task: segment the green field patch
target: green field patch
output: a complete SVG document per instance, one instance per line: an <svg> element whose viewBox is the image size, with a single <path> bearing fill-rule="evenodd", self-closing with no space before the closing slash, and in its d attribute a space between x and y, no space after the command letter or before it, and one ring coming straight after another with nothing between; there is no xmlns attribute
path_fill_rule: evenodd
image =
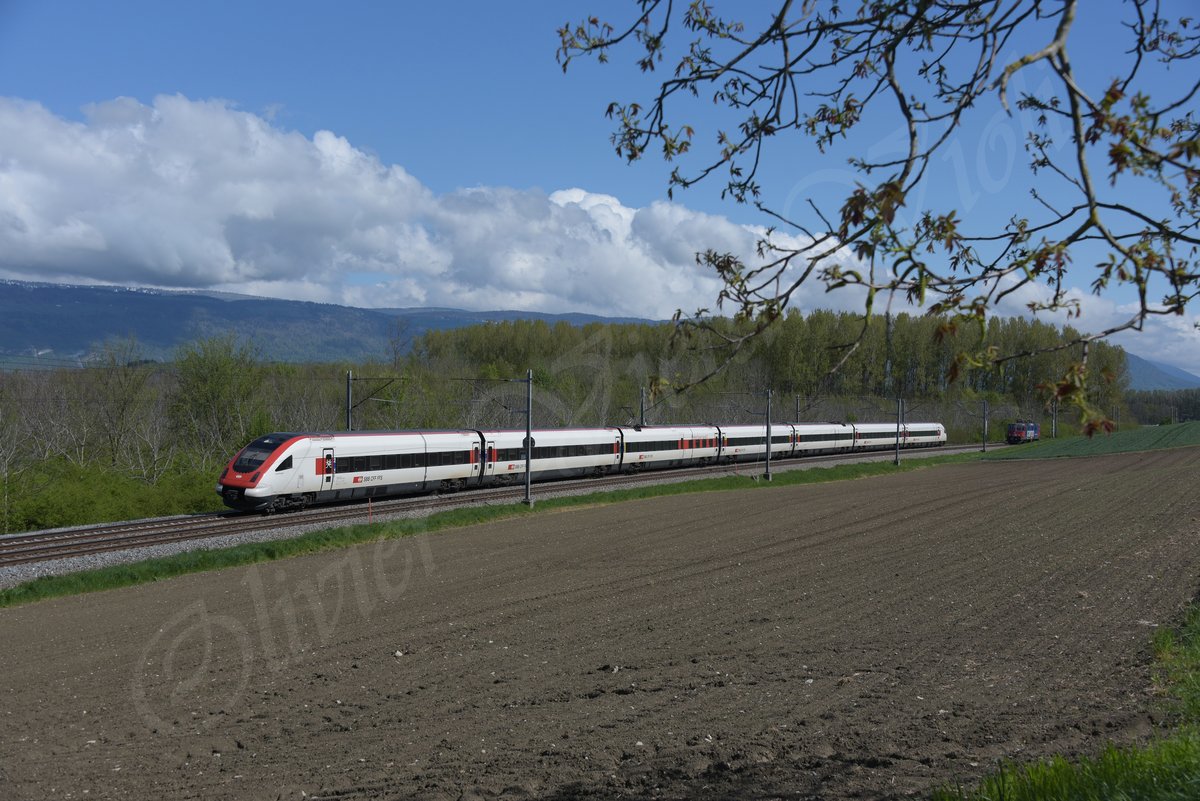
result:
<svg viewBox="0 0 1200 801"><path fill-rule="evenodd" d="M1188 422L1169 425L1149 426L1106 434L1097 434L1090 438L1079 436L1047 440L1005 448L1001 451L990 452L983 458L991 460L1074 457L1145 451L1168 448L1200 445L1200 422Z"/></svg>
<svg viewBox="0 0 1200 801"><path fill-rule="evenodd" d="M432 516L329 529L290 538L214 549L201 549L167 557L55 576L46 576L0 591L0 608L76 594L114 589L163 580L180 575L215 570L334 550L354 545L493 522L519 516L689 493L752 489L857 479L909 471L941 464L974 460L979 454L962 454L903 460L899 467L887 461L773 472L772 481L763 480L760 472L763 465L744 464L746 474L539 500L537 493L544 485L535 485L533 509L521 504L472 507L436 513ZM286 517L281 517L280 526L290 524Z"/></svg>

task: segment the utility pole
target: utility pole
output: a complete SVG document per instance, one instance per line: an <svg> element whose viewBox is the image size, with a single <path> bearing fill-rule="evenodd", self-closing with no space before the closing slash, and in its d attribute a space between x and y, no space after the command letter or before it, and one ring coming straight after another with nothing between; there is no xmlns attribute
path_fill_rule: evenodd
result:
<svg viewBox="0 0 1200 801"><path fill-rule="evenodd" d="M642 386L640 391L639 422L639 428L645 427L645 410L646 390L644 386Z"/></svg>
<svg viewBox="0 0 1200 801"><path fill-rule="evenodd" d="M985 398L982 402L983 426L983 442L982 449L985 453L987 449L989 408L988 401Z"/></svg>
<svg viewBox="0 0 1200 801"><path fill-rule="evenodd" d="M894 465L899 466L901 462L900 454L901 446L901 440L903 428L903 399L897 396L896 431Z"/></svg>
<svg viewBox="0 0 1200 801"><path fill-rule="evenodd" d="M524 503L532 509L533 503L531 492L532 454L534 444L532 434L532 397L533 375L531 367L527 373L527 404L525 450L526 465L525 478L525 492Z"/></svg>
<svg viewBox="0 0 1200 801"><path fill-rule="evenodd" d="M767 402L766 411L766 458L765 465L764 480L770 482L772 479L770 467L772 452L772 430L771 417L772 411L771 407L772 395L772 390L767 388L766 395Z"/></svg>
<svg viewBox="0 0 1200 801"><path fill-rule="evenodd" d="M352 371L347 371L346 380L346 431L353 431L352 424Z"/></svg>

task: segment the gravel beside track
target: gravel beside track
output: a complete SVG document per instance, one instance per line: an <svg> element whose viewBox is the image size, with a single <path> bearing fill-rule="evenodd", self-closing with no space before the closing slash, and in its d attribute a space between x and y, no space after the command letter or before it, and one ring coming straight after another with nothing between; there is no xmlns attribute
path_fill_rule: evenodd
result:
<svg viewBox="0 0 1200 801"><path fill-rule="evenodd" d="M1002 760L1087 752L1148 737L1162 717L1149 666L1153 627L1175 622L1196 590L1200 556L1200 448L1062 461L963 464L837 484L681 496L551 514L0 611L0 674L6 678L0 751L0 798L62 798L897 798L920 793L943 781L973 780Z"/></svg>

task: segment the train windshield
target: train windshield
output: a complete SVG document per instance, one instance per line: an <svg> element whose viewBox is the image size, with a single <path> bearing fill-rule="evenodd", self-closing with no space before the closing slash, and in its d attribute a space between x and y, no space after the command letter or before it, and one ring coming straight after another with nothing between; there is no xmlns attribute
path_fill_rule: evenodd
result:
<svg viewBox="0 0 1200 801"><path fill-rule="evenodd" d="M258 469L267 458L278 449L280 445L295 437L289 433L276 433L264 436L257 439L244 448L238 456L233 466L234 472L247 473Z"/></svg>

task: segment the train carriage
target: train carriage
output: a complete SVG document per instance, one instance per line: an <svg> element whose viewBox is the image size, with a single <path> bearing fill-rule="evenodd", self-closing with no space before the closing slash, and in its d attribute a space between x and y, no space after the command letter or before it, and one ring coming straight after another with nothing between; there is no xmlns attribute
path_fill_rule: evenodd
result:
<svg viewBox="0 0 1200 801"><path fill-rule="evenodd" d="M905 425L904 446L909 447L937 447L946 443L946 434L944 426L939 423L911 423Z"/></svg>
<svg viewBox="0 0 1200 801"><path fill-rule="evenodd" d="M854 430L852 426L841 423L827 423L823 424L797 424L793 426L794 438L794 454L798 456L832 453L849 450L854 444Z"/></svg>
<svg viewBox="0 0 1200 801"><path fill-rule="evenodd" d="M560 429L534 431L531 480L540 480L602 474L615 470L620 464L621 431L616 428ZM481 431L485 446L484 483L508 483L519 479L524 480L526 452L525 447L525 431L506 431Z"/></svg>
<svg viewBox="0 0 1200 801"><path fill-rule="evenodd" d="M895 423L879 424L857 424L851 424L854 433L853 450L869 450L892 449L896 448L898 437L898 428Z"/></svg>
<svg viewBox="0 0 1200 801"><path fill-rule="evenodd" d="M722 442L720 458L724 461L765 461L767 450L767 425L749 425L719 426ZM795 427L790 424L783 423L771 425L771 459L785 458L793 453L795 442Z"/></svg>
<svg viewBox="0 0 1200 801"><path fill-rule="evenodd" d="M629 471L666 468L708 463L717 459L720 448L718 427L705 425L685 426L639 426L621 429L623 440L622 469Z"/></svg>

